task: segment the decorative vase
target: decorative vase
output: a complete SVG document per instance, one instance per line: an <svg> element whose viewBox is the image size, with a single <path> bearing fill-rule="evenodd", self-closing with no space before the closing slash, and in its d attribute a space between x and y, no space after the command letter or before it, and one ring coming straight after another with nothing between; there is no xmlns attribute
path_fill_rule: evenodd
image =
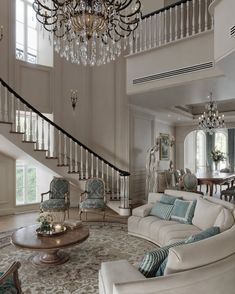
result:
<svg viewBox="0 0 235 294"><path fill-rule="evenodd" d="M218 161L213 162L215 163L215 173L219 173L219 161Z"/></svg>

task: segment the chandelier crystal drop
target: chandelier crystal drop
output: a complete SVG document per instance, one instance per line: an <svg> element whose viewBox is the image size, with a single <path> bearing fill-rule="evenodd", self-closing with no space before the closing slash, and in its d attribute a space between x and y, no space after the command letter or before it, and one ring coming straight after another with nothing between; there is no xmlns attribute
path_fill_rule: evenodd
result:
<svg viewBox="0 0 235 294"><path fill-rule="evenodd" d="M132 46L135 35L135 31L141 19L141 5L140 0L34 0L33 7L36 13L37 20L41 23L45 30L53 34L54 40L54 49L61 56L74 63L93 66L107 63L113 60L121 54L122 50Z"/></svg>
<svg viewBox="0 0 235 294"><path fill-rule="evenodd" d="M209 99L210 97L210 102L205 105L205 107L206 111L199 117L199 129L203 130L211 135L216 131L214 130L221 128L225 128L224 115L225 114L220 115L218 111L217 105L215 101L212 101L212 93L210 93Z"/></svg>

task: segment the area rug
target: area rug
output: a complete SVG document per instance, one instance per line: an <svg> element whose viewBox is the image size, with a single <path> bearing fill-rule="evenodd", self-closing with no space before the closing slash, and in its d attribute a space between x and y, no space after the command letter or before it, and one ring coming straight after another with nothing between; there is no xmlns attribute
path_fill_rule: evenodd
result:
<svg viewBox="0 0 235 294"><path fill-rule="evenodd" d="M94 294L98 293L98 271L102 262L115 260L126 259L132 264L137 266L145 252L157 247L156 245L144 240L127 234L127 226L123 224L113 223L92 223L88 225L90 229L90 236L85 242L76 246L66 249L70 256L70 260L65 264L52 267L38 266L32 264L31 260L34 253L31 251L19 250L9 243L9 234L0 234L0 238L5 239L4 246L0 251L1 270L8 267L14 261L20 261L21 265L19 272L20 279L22 284L22 289L24 294ZM6 238L8 238L8 246L6 246Z"/></svg>

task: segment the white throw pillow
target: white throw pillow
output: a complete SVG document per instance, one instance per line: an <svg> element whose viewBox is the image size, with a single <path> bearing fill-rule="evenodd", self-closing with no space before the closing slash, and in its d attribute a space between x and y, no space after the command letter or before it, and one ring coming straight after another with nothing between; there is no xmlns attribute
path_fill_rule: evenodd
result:
<svg viewBox="0 0 235 294"><path fill-rule="evenodd" d="M232 212L225 208L223 208L217 217L215 222L214 225L215 226L219 227L221 232L225 231L232 227L234 223L234 218Z"/></svg>
<svg viewBox="0 0 235 294"><path fill-rule="evenodd" d="M193 219L192 220L192 224L201 229L202 230L206 229L214 225L216 219L222 209L222 206L220 205L215 204L203 199L198 199L197 202L195 210Z"/></svg>

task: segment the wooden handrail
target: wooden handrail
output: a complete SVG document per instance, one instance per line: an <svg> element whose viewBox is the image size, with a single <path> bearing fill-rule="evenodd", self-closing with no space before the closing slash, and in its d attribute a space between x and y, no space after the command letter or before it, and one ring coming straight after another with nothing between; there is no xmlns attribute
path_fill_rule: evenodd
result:
<svg viewBox="0 0 235 294"><path fill-rule="evenodd" d="M3 86L7 88L9 92L10 92L16 97L24 104L35 113L40 116L40 117L46 121L51 125L71 139L80 146L82 147L94 156L108 165L115 170L119 172L121 176L130 176L130 173L126 171L124 171L116 167L111 163L109 162L93 151L88 147L79 141L70 134L68 133L63 129L45 116L41 113L35 108L25 100L18 94L1 78L0 77L0 82Z"/></svg>

